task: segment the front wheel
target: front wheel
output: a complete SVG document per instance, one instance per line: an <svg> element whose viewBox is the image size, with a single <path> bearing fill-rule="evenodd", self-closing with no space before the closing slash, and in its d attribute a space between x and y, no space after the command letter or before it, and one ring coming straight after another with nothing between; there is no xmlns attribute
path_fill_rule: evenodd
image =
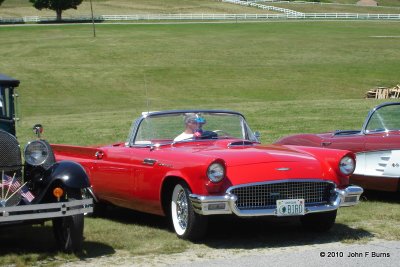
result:
<svg viewBox="0 0 400 267"><path fill-rule="evenodd" d="M57 218L53 219L53 230L56 241L59 248L61 250L68 253L76 252L80 252L82 250L83 242L84 220L84 214L79 214L70 216ZM74 200L74 198L70 198L70 201Z"/></svg>
<svg viewBox="0 0 400 267"><path fill-rule="evenodd" d="M176 184L172 193L171 202L171 218L174 229L178 237L194 241L200 239L205 235L207 227L208 221L206 217L196 213L193 208L190 202L189 197L190 192L188 187L185 183L181 182Z"/></svg>
<svg viewBox="0 0 400 267"><path fill-rule="evenodd" d="M304 228L311 231L320 232L325 232L331 229L335 222L336 217L337 213L337 209L333 211L325 212L308 214L300 218L302 224Z"/></svg>

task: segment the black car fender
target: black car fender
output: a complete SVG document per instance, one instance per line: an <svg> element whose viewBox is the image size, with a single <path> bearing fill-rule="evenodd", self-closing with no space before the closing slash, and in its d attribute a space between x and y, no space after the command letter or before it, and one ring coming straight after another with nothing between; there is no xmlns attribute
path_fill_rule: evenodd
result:
<svg viewBox="0 0 400 267"><path fill-rule="evenodd" d="M38 196L36 196L35 202L41 201L45 195L47 195L49 191L55 184L63 186L65 190L74 189L79 189L90 188L90 182L87 174L83 167L78 163L71 161L61 161L55 163L49 167L46 171L44 171L41 183L46 186L42 187L41 194Z"/></svg>
<svg viewBox="0 0 400 267"><path fill-rule="evenodd" d="M55 163L49 168L44 172L43 182L47 184L51 184L57 180L67 187L72 188L83 188L90 187L89 179L87 174L83 167L78 163L71 161L61 161Z"/></svg>

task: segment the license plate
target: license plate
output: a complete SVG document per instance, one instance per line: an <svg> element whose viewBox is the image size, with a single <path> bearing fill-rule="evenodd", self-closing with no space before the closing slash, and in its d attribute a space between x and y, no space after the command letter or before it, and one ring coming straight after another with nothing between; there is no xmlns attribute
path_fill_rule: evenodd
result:
<svg viewBox="0 0 400 267"><path fill-rule="evenodd" d="M276 201L277 205L277 216L291 216L304 215L305 208L304 199L289 199L287 200L278 200Z"/></svg>

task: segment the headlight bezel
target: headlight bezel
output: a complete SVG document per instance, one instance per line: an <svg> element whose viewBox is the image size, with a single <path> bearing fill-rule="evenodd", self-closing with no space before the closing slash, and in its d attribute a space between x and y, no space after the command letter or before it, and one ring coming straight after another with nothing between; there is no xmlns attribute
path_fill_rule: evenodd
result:
<svg viewBox="0 0 400 267"><path fill-rule="evenodd" d="M44 141L40 140L35 140L27 143L24 150L24 154L25 162L30 165L35 166L40 166L44 164L47 160L49 158L50 152L48 147Z"/></svg>
<svg viewBox="0 0 400 267"><path fill-rule="evenodd" d="M207 171L206 173L209 180L213 183L218 183L222 181L225 178L226 174L226 168L224 163L219 161L214 161L208 166Z"/></svg>
<svg viewBox="0 0 400 267"><path fill-rule="evenodd" d="M356 162L354 158L348 155L345 156L340 159L339 164L339 169L340 173L346 176L348 176L354 173L356 166Z"/></svg>

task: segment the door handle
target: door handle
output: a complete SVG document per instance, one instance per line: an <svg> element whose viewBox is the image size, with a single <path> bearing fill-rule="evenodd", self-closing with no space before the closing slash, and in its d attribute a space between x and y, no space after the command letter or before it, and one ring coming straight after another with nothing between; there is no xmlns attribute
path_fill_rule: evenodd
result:
<svg viewBox="0 0 400 267"><path fill-rule="evenodd" d="M321 145L325 147L326 146L328 146L332 144L331 142L322 142Z"/></svg>
<svg viewBox="0 0 400 267"><path fill-rule="evenodd" d="M149 165L152 166L158 161L154 159L152 159L147 158L143 160L143 164L145 165Z"/></svg>
<svg viewBox="0 0 400 267"><path fill-rule="evenodd" d="M95 154L95 158L99 160L103 158L104 156L104 152L102 151L97 151Z"/></svg>

